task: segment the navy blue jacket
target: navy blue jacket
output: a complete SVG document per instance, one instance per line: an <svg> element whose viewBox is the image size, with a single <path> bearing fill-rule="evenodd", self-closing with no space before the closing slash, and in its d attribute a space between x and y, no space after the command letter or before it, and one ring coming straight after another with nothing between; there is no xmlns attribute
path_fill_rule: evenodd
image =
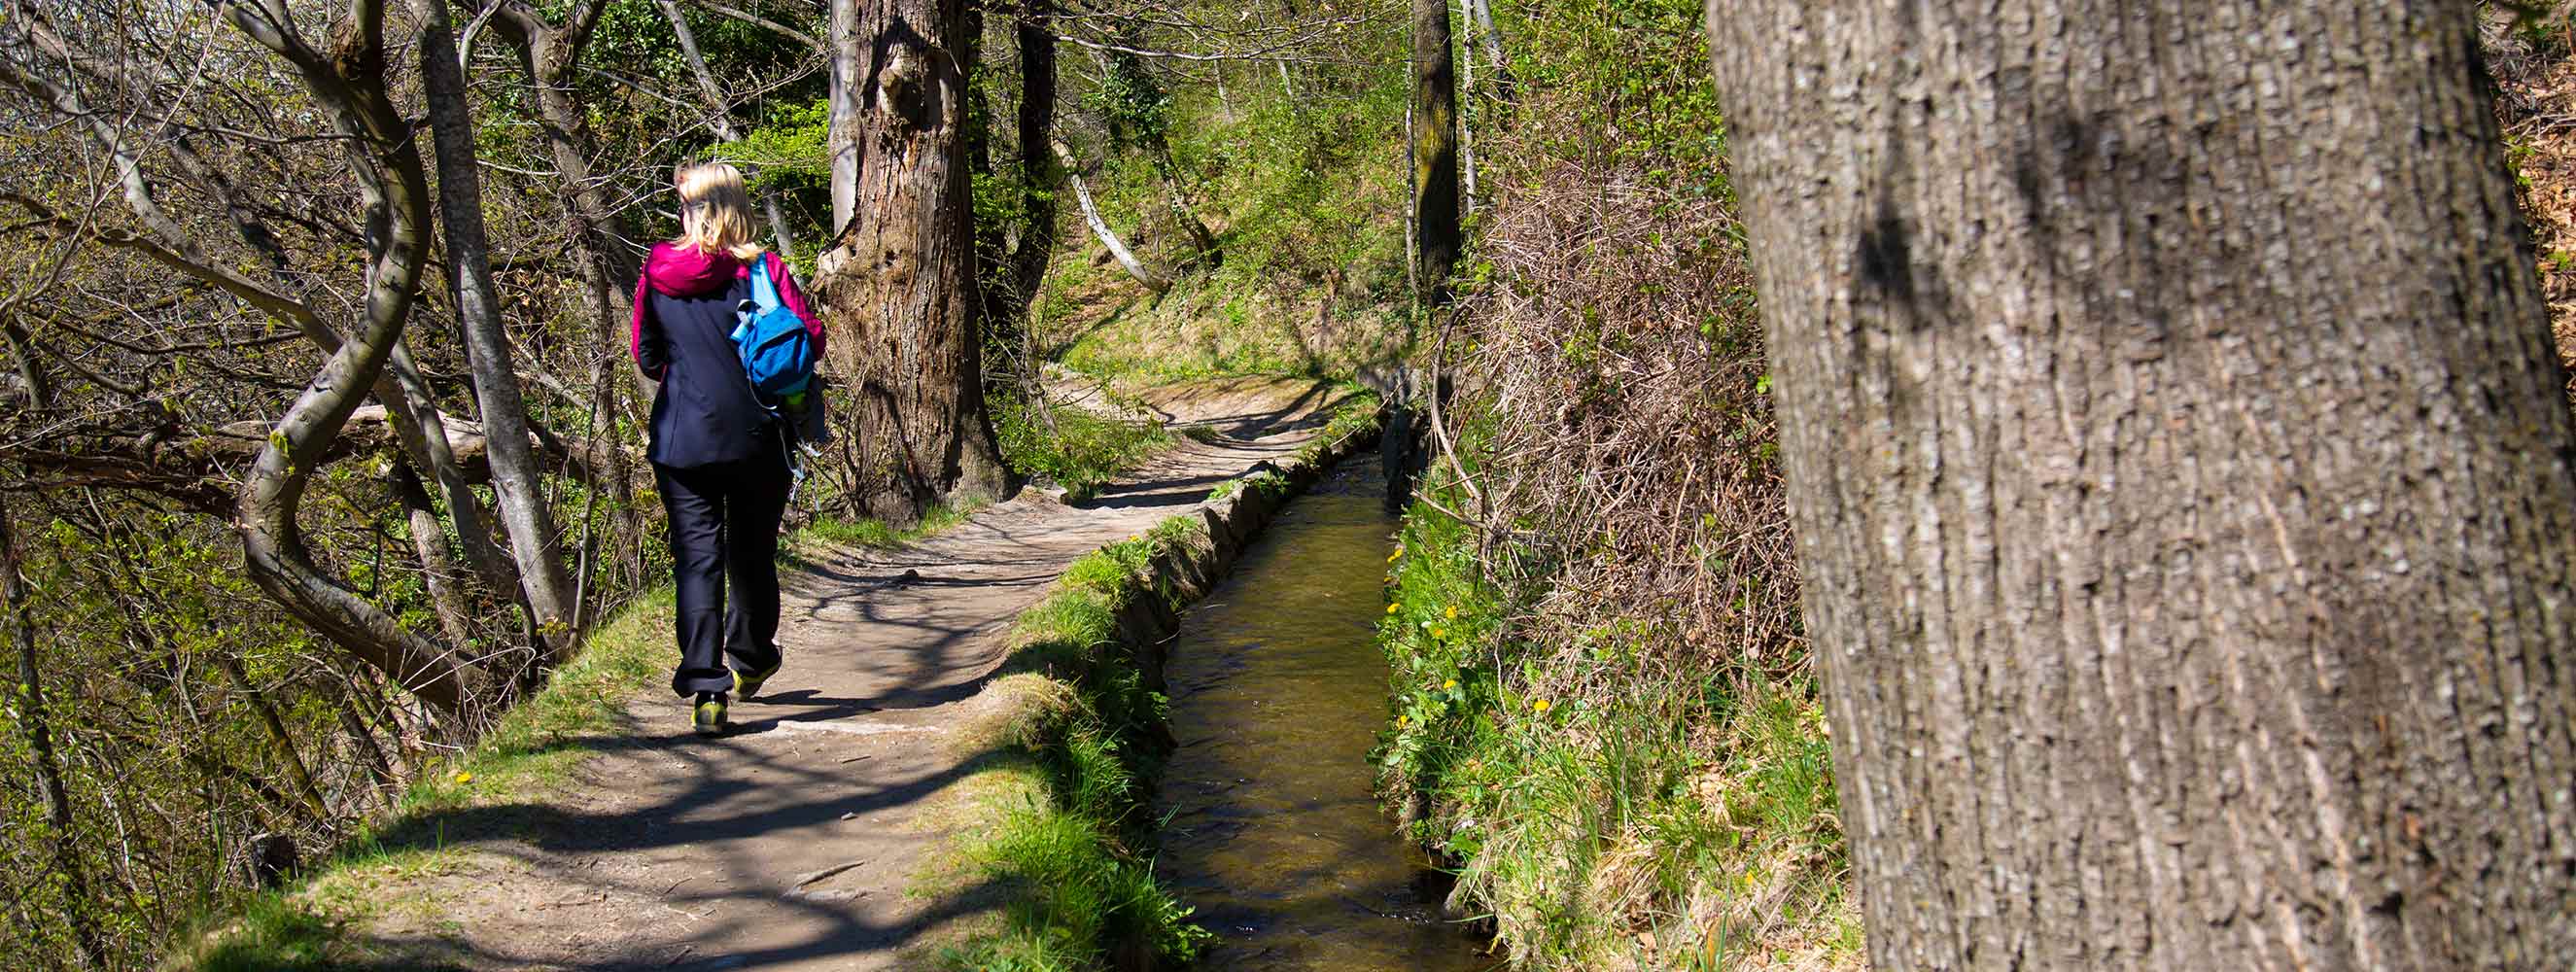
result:
<svg viewBox="0 0 2576 972"><path fill-rule="evenodd" d="M661 382L651 410L649 460L659 466L686 469L783 455L787 427L756 400L731 335L751 288L744 265L724 255L706 255L664 244L654 249L637 291L631 351L645 375ZM772 262L773 275L783 275L784 267Z"/></svg>

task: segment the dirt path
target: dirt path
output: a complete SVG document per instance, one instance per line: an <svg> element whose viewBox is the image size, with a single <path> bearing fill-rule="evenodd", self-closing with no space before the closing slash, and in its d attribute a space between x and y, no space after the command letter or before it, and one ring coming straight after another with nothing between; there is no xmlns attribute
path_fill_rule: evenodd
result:
<svg viewBox="0 0 2576 972"><path fill-rule="evenodd" d="M943 733L1000 660L999 631L1074 559L1192 507L1217 483L1293 451L1320 427L1332 390L1303 380L1228 380L1148 393L1147 403L1177 423L1210 425L1213 441L1188 443L1076 509L1030 490L941 535L897 552L829 554L785 578L784 668L757 701L734 706L735 734L712 741L689 736L685 704L661 691L631 701L622 732L580 770L578 783L539 804L513 806L453 837L468 863L416 881L368 930L368 936L399 951L470 969L874 970L918 966L909 950L972 907L905 894L906 887L947 836L937 797L965 776L963 747L943 745Z"/></svg>

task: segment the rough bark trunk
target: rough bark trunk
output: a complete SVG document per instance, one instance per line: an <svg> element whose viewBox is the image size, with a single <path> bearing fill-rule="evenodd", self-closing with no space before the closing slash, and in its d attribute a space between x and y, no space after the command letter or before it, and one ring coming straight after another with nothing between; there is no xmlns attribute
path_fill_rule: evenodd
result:
<svg viewBox="0 0 2576 972"><path fill-rule="evenodd" d="M2469 4L2017 0L1978 10L1900 0L1776 4L1710 0L1708 22L1772 351L1809 635L1824 676L1841 803L1875 968L2396 969L2542 967L2576 948L2570 722L2576 719L2576 488L2563 386L2487 94Z"/></svg>
<svg viewBox="0 0 2576 972"><path fill-rule="evenodd" d="M104 933L87 907L91 900L87 868L76 850L77 832L59 757L54 744L34 626L21 573L18 548L5 493L0 493L0 625L7 626L16 650L18 675L12 704L17 722L26 737L43 799L53 866L64 882L65 920L71 927L75 944L91 968L111 968Z"/></svg>
<svg viewBox="0 0 2576 972"><path fill-rule="evenodd" d="M571 586L560 551L559 536L530 441L525 404L512 363L512 352L500 315L484 221L473 122L443 0L413 0L420 21L421 68L439 173L440 207L448 237L448 262L477 402L487 436L487 454L500 517L511 542L521 595L554 662L567 660L578 639Z"/></svg>
<svg viewBox="0 0 2576 972"><path fill-rule="evenodd" d="M1456 90L1448 0L1413 0L1412 43L1414 132L1412 137L1414 177L1413 219L1419 262L1420 286L1426 306L1439 307L1448 303L1450 275L1461 249Z"/></svg>
<svg viewBox="0 0 2576 972"><path fill-rule="evenodd" d="M834 14L836 56L854 50L863 71L840 94L857 105L849 133L836 124L835 144L846 137L858 155L854 228L821 258L816 289L837 339L829 343L832 366L851 390L841 456L853 511L906 522L936 502L999 498L1009 483L984 403L965 119L969 39L964 34L965 0L841 0L857 9Z"/></svg>
<svg viewBox="0 0 2576 972"><path fill-rule="evenodd" d="M1080 173L1078 164L1067 148L1059 144L1054 149L1064 170L1065 179L1074 191L1078 205L1090 230L1112 256L1130 276L1157 294L1168 292L1174 282L1166 275L1145 265L1121 240L1099 211Z"/></svg>

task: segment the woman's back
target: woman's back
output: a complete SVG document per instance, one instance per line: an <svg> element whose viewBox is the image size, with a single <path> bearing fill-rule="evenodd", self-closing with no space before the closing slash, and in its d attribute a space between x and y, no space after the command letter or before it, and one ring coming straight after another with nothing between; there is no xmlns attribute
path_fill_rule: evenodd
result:
<svg viewBox="0 0 2576 972"><path fill-rule="evenodd" d="M662 383L653 405L649 459L656 464L688 469L773 454L778 448L773 415L756 401L731 335L750 290L744 264L725 254L705 254L667 244L658 245L649 259L640 292L636 348L639 363Z"/></svg>

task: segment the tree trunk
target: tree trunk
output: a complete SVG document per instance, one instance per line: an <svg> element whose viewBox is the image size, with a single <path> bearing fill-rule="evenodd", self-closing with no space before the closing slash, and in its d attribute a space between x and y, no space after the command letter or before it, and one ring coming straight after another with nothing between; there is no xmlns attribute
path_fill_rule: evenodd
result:
<svg viewBox="0 0 2576 972"><path fill-rule="evenodd" d="M1130 276L1157 294L1168 292L1174 284L1169 277L1147 266L1123 243L1098 209L1080 173L1078 163L1067 148L1059 144L1054 147L1067 181L1075 193L1078 206L1095 237Z"/></svg>
<svg viewBox="0 0 2576 972"><path fill-rule="evenodd" d="M77 851L78 836L59 757L53 739L34 627L22 578L15 534L4 493L0 493L0 613L0 625L6 626L16 647L18 678L10 705L26 737L43 799L53 866L63 879L63 915L88 966L99 969L111 968L105 937L89 907L94 903L88 884L88 869Z"/></svg>
<svg viewBox="0 0 2576 972"><path fill-rule="evenodd" d="M593 141L574 79L582 53L606 6L606 0L576 0L556 24L519 0L499 0L493 22L516 50L529 77L539 130L545 138L560 184L569 240L577 251L574 259L602 349L621 349L628 343L625 328L632 286L640 271L635 249L624 241L633 237L592 168ZM593 469L604 470L618 534L613 548L630 571L641 565L636 553L648 534L639 504L635 503L625 451L607 447L586 458ZM614 443L620 406L636 398L632 368L608 363L624 356L611 350L594 371L594 394L589 422L597 445Z"/></svg>
<svg viewBox="0 0 2576 972"><path fill-rule="evenodd" d="M530 443L525 403L517 380L490 265L472 118L443 0L414 0L413 6L421 21L422 74L439 173L440 209L448 235L448 261L478 406L486 435L486 449L500 516L511 543L522 596L554 662L566 661L578 640L572 590L560 551L559 536Z"/></svg>
<svg viewBox="0 0 2576 972"><path fill-rule="evenodd" d="M470 611L453 581L462 573L446 548L443 527L432 501L416 471L406 462L389 463L383 477L396 502L403 507L421 574L434 616L451 644L471 645L474 635Z"/></svg>
<svg viewBox="0 0 2576 972"><path fill-rule="evenodd" d="M1461 250L1457 119L1455 109L1456 88L1449 17L1449 0L1413 0L1412 43L1414 127L1414 183L1413 214L1423 299L1427 307L1446 306L1449 295L1449 277Z"/></svg>
<svg viewBox="0 0 2576 972"><path fill-rule="evenodd" d="M863 64L862 83L844 87L842 98L856 100L852 132L835 131L834 144L849 143L858 154L854 228L821 258L816 290L837 338L828 345L832 365L853 392L846 414L852 427L840 446L854 511L899 522L911 520L936 502L999 498L1009 481L984 404L966 132L967 51L965 0L838 0L856 7L847 17L836 11L835 55Z"/></svg>
<svg viewBox="0 0 2576 972"><path fill-rule="evenodd" d="M370 225L384 228L371 244L364 326L334 353L273 428L240 487L236 523L251 578L291 613L451 717L463 714L473 687L486 680L477 664L405 630L394 618L321 572L307 553L297 520L301 500L319 461L393 356L414 298L426 240L427 183L416 140L386 92L381 7L360 5L368 16L345 25L328 57L246 7L224 7L223 14L238 28L294 65L305 87L327 110L344 144Z"/></svg>
<svg viewBox="0 0 2576 972"><path fill-rule="evenodd" d="M1476 155L1476 124L1479 114L1477 96L1476 58L1471 44L1462 50L1458 62L1465 101L1459 113L1460 163L1462 182L1461 204L1465 215L1472 216L1477 212L1478 182ZM1472 9L1472 0L1465 0L1461 5ZM1477 30L1471 25L1471 35Z"/></svg>
<svg viewBox="0 0 2576 972"><path fill-rule="evenodd" d="M1872 0L1787 4L1710 0L1708 25L1770 338L1809 636L1824 674L1841 805L1875 968L2385 969L2530 968L2564 962L2576 940L2570 726L2576 718L2576 490L2563 385L2486 89L2469 3L2261 4L2242 0L2013 0L1993 9Z"/></svg>
<svg viewBox="0 0 2576 972"><path fill-rule="evenodd" d="M1052 0L1032 0L1016 25L1015 36L1021 60L1022 93L1017 120L1017 137L1023 195L1021 205L1028 224L1013 245L1000 291L987 300L984 321L1006 338L1019 336L1055 248L1058 208L1054 196L1060 173L1053 150L1055 103L1057 96L1057 41L1052 29Z"/></svg>
<svg viewBox="0 0 2576 972"><path fill-rule="evenodd" d="M831 234L821 247L828 255L855 227L861 156L862 110L872 99L861 90L867 84L875 50L867 43L873 34L861 34L861 6L874 0L830 0L828 58L829 74L827 145L830 167L829 180L832 209Z"/></svg>

